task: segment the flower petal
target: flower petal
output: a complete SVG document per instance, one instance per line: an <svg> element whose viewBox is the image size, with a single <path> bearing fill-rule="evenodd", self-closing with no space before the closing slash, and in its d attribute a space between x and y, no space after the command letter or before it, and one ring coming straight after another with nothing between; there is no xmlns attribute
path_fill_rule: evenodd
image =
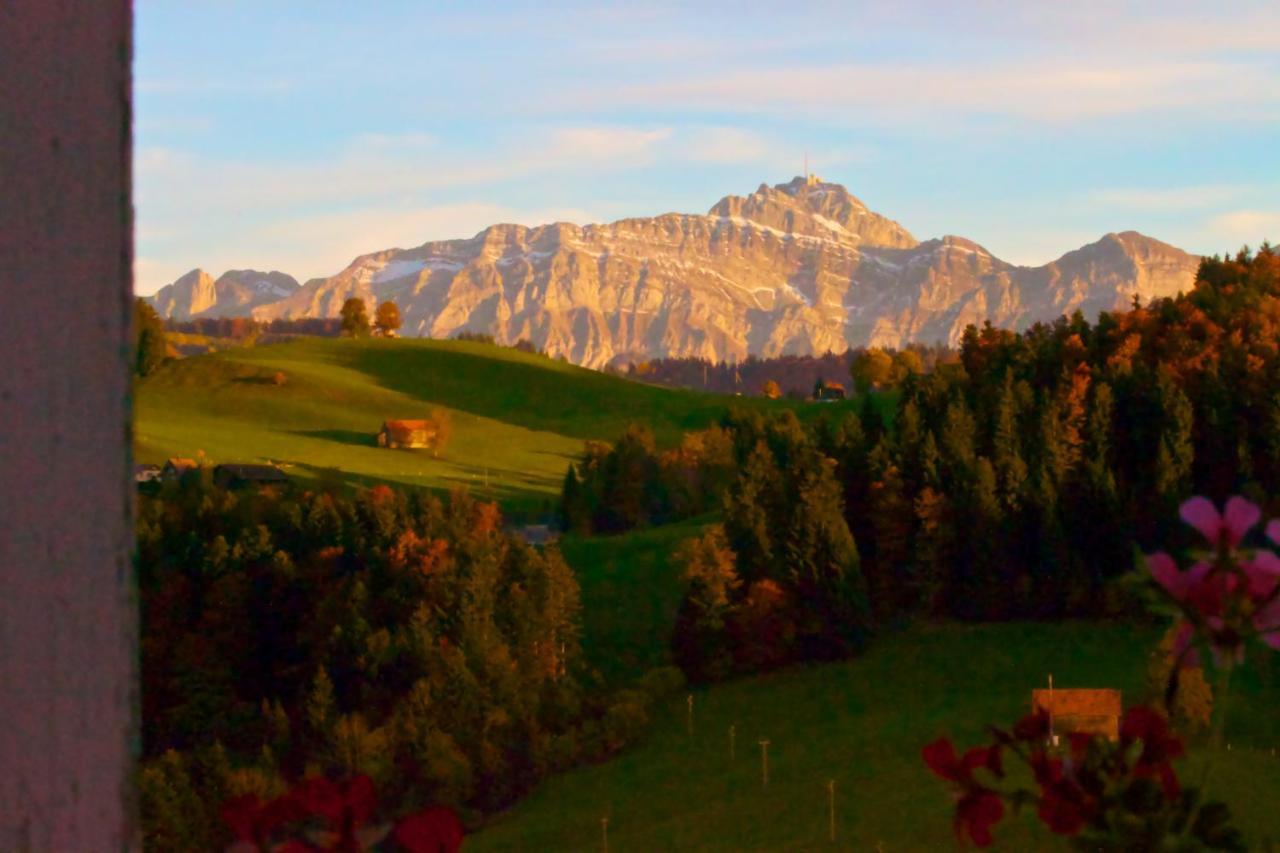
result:
<svg viewBox="0 0 1280 853"><path fill-rule="evenodd" d="M1242 561L1241 568L1249 582L1248 594L1256 602L1267 599L1272 593L1280 576L1280 558L1270 551L1260 550L1254 554L1252 560Z"/></svg>
<svg viewBox="0 0 1280 853"><path fill-rule="evenodd" d="M959 781L961 774L960 762L952 742L946 738L941 738L927 745L922 750L922 758L932 771L941 778L950 781Z"/></svg>
<svg viewBox="0 0 1280 853"><path fill-rule="evenodd" d="M461 848L464 837L463 827L457 816L447 808L437 806L428 808L424 812L406 817L396 824L391 836L400 849L413 853L455 853Z"/></svg>
<svg viewBox="0 0 1280 853"><path fill-rule="evenodd" d="M982 847L990 846L994 840L990 828L1002 819L1004 812L1003 802L996 794L988 790L981 790L963 798L957 806L957 829L964 828L975 845Z"/></svg>
<svg viewBox="0 0 1280 853"><path fill-rule="evenodd" d="M1186 591L1186 584L1182 573L1171 556L1164 552L1158 552L1147 556L1147 564L1152 576L1156 582L1178 601L1184 600Z"/></svg>
<svg viewBox="0 0 1280 853"><path fill-rule="evenodd" d="M1199 655L1193 644L1195 637L1194 627L1190 622L1182 621L1176 633L1172 650L1176 660L1181 661L1182 668L1194 668L1199 667L1200 663Z"/></svg>
<svg viewBox="0 0 1280 853"><path fill-rule="evenodd" d="M1181 505L1179 513L1182 520L1200 532L1215 548L1219 543L1223 522L1221 517L1215 506L1206 498L1202 496L1197 496L1188 500Z"/></svg>
<svg viewBox="0 0 1280 853"><path fill-rule="evenodd" d="M1280 519L1272 519L1267 525L1265 529L1266 535L1273 542L1280 545Z"/></svg>
<svg viewBox="0 0 1280 853"><path fill-rule="evenodd" d="M1233 496L1226 503L1223 521L1228 537L1228 545L1233 548L1237 546L1251 528L1255 526L1261 517L1261 510L1257 505L1239 496Z"/></svg>
<svg viewBox="0 0 1280 853"><path fill-rule="evenodd" d="M1273 600L1261 608L1254 614L1253 621L1254 628L1260 632L1262 641L1273 648L1280 651L1280 597Z"/></svg>

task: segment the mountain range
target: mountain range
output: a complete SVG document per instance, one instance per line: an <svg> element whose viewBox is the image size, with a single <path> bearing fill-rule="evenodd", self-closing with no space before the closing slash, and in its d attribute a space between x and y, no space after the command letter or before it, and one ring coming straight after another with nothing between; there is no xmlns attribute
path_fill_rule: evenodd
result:
<svg viewBox="0 0 1280 853"><path fill-rule="evenodd" d="M471 238L428 242L412 249L387 249L358 257L340 273L301 285L285 274L230 271L216 280L195 269L152 297L153 305L166 317L251 316L260 320L338 316L344 300L355 295L370 304L395 300L403 318L402 334L447 338L461 332L486 333L505 345L526 338L550 354L591 368L661 357L701 357L716 361L843 350L860 346L901 347L911 342L956 344L966 324L986 322L1017 330L1079 310L1087 316L1191 289L1200 258L1137 232L1112 233L1040 267L1019 266L999 259L973 241L953 236L919 241L897 222L870 210L842 186L810 176L720 200L705 214L674 213L581 226L563 222L535 227L493 224Z"/></svg>

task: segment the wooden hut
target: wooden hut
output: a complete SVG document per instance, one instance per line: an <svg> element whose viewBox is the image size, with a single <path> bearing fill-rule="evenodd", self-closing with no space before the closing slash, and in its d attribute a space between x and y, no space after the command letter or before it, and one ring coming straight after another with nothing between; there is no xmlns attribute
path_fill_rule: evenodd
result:
<svg viewBox="0 0 1280 853"><path fill-rule="evenodd" d="M1121 691L1113 689L1034 689L1032 693L1032 710L1043 709L1050 714L1053 733L1058 734L1081 732L1092 734L1103 734L1113 741L1118 738L1119 722L1122 711Z"/></svg>

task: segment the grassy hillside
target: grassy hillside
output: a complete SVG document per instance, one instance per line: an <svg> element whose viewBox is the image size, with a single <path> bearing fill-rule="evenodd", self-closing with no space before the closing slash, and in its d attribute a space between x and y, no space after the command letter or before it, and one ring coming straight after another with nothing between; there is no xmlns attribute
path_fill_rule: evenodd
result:
<svg viewBox="0 0 1280 853"><path fill-rule="evenodd" d="M701 519L610 537L565 537L560 544L563 555L576 572L581 586L583 622L583 648L589 665L595 668L611 683L627 683L655 667L670 665L669 645L676 612L684 588L670 561L671 554L684 539L700 536L711 519Z"/></svg>
<svg viewBox="0 0 1280 853"><path fill-rule="evenodd" d="M1043 686L1050 672L1059 686L1119 687L1127 704L1143 701L1148 656L1161 631L1148 625L1080 623L927 627L880 638L864 658L844 663L802 668L695 692L695 734L688 736L685 699L679 696L660 710L653 732L641 745L605 765L585 768L552 780L468 842L468 850L600 850L602 817L609 817L610 850L877 850L941 850L954 848L947 787L931 776L919 758L921 746L943 733L976 745L987 723L1011 723L1027 709L1031 688ZM669 556L682 539L698 534L709 520L698 520L615 537L565 538L561 549L579 574L584 606L584 645L588 660L608 678L620 682L667 661L669 636L681 589ZM1279 654L1239 677L1228 730L1233 749L1215 761L1213 791L1237 808L1253 845L1280 834L1273 803L1280 792L1280 708ZM1029 817L999 827L997 850L1043 849L1045 840ZM838 844L826 841L826 788L828 779L837 780ZM770 739L770 787L761 787L759 739ZM729 726L735 726L736 760L728 758ZM1200 767L1191 768L1189 780L1199 780Z"/></svg>
<svg viewBox="0 0 1280 853"><path fill-rule="evenodd" d="M191 456L201 449L213 462L270 460L285 464L293 475L312 476L323 468L338 468L351 480L446 488L464 486L516 508L533 509L556 499L568 461L581 453L583 439L613 440L634 420L649 423L660 441L675 442L680 432L710 424L732 405L787 406L756 398L734 398L645 385L510 349L459 341L312 338L256 348L239 348L173 362L138 385L135 424L137 460L156 463L171 455ZM439 460L426 451L394 451L377 448L373 437L384 419L426 417L435 408L447 410L453 419L453 438ZM271 380L278 371L286 374L286 384L277 387Z"/></svg>
<svg viewBox="0 0 1280 853"><path fill-rule="evenodd" d="M1058 685L1121 687L1127 703L1140 699L1145 656L1156 636L1150 628L1071 623L938 627L885 638L864 658L846 663L799 669L696 692L693 736L686 732L686 701L680 696L663 708L651 737L609 764L582 769L551 781L467 842L468 850L601 850L601 817L608 817L610 851L693 850L953 850L949 792L920 762L920 746L943 733L976 744L987 721L1013 722L1027 707L1030 692L1052 672ZM1213 790L1233 804L1254 848L1266 837L1280 837L1274 802L1280 791L1280 761L1270 750L1280 743L1280 717L1275 710L1280 691L1253 684L1238 701L1232 751L1221 755L1214 768ZM1045 849L1047 837L1034 831L1034 818L1023 816L997 827L997 850ZM838 843L827 842L827 780L837 781ZM769 786L762 787L759 739L769 739ZM736 758L729 758L729 726L736 726Z"/></svg>

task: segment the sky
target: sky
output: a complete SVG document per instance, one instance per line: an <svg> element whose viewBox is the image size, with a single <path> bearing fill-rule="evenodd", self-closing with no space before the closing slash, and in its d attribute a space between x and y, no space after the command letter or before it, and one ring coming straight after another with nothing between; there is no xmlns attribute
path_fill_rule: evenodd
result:
<svg viewBox="0 0 1280 853"><path fill-rule="evenodd" d="M335 274L361 253L471 235L493 223L598 222L670 212L705 212L721 197L787 181L809 167L924 239L951 233L975 240L1011 263L1043 264L1110 231L1138 230L1190 251L1209 255L1280 239L1280 4L1244 2L842 2L479 2L139 0L135 9L135 123L136 291L148 295L193 268L282 270L300 281Z"/></svg>

